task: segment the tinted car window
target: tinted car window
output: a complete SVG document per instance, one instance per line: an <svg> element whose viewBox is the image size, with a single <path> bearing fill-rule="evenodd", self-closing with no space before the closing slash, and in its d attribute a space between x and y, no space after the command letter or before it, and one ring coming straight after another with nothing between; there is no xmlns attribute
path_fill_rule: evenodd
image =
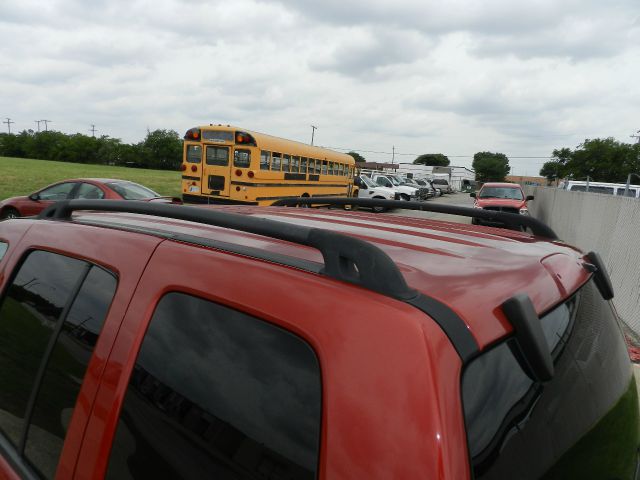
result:
<svg viewBox="0 0 640 480"><path fill-rule="evenodd" d="M469 447L475 479L599 478L632 478L638 444L637 391L629 366L628 354L611 305L603 300L592 282L588 282L577 295L541 318L542 328L554 359L555 374L552 380L543 384L532 379L527 373L527 368L515 339L508 339L473 360L464 372L462 383L462 392ZM614 444L620 451L620 456L613 455L604 446Z"/></svg>
<svg viewBox="0 0 640 480"><path fill-rule="evenodd" d="M46 189L41 191L38 195L41 200L54 200L54 201L67 199L72 190L77 184L73 182L69 182L65 183L59 184Z"/></svg>
<svg viewBox="0 0 640 480"><path fill-rule="evenodd" d="M16 448L18 455L23 455L25 441L28 460L44 477L53 478L69 422L86 368L115 288L115 278L100 268L79 260L48 252L34 251L27 256L7 290L0 306L0 427L4 435Z"/></svg>
<svg viewBox="0 0 640 480"><path fill-rule="evenodd" d="M156 198L161 196L157 192L136 183L123 181L121 182L108 182L106 185L120 195L123 199L130 200L138 200Z"/></svg>
<svg viewBox="0 0 640 480"><path fill-rule="evenodd" d="M98 187L94 185L86 183L82 183L76 193L74 198L83 199L100 199L104 198L104 192Z"/></svg>
<svg viewBox="0 0 640 480"><path fill-rule="evenodd" d="M44 376L40 385L29 427L26 441L25 456L38 471L46 478L53 478L80 387L116 288L116 279L113 275L98 267L93 266L90 270L69 311L63 321L58 338L49 358Z"/></svg>
<svg viewBox="0 0 640 480"><path fill-rule="evenodd" d="M109 461L108 478L184 478L191 479L210 478L243 479L265 478L314 479L317 468L321 409L320 371L315 354L305 342L293 334L245 314L202 299L179 293L169 293L159 303L146 334L130 380Z"/></svg>
<svg viewBox="0 0 640 480"><path fill-rule="evenodd" d="M0 241L0 259L1 261L5 254L8 249L8 244L4 242Z"/></svg>
<svg viewBox="0 0 640 480"><path fill-rule="evenodd" d="M9 287L0 307L0 428L14 445L18 445L25 415L25 409L41 362L59 319L85 269L84 262L48 252L36 251L29 254L12 283Z"/></svg>

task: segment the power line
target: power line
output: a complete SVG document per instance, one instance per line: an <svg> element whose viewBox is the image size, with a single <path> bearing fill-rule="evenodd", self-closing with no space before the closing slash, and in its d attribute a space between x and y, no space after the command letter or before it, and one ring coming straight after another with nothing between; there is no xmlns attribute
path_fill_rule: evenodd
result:
<svg viewBox="0 0 640 480"><path fill-rule="evenodd" d="M91 128L88 130L92 132L92 135L95 139L95 130L96 132L95 125L93 124L91 124Z"/></svg>
<svg viewBox="0 0 640 480"><path fill-rule="evenodd" d="M45 126L45 132L49 131L48 130L48 122L53 122L50 120L41 120L41 122L44 122Z"/></svg>
<svg viewBox="0 0 640 480"><path fill-rule="evenodd" d="M11 120L9 117L6 117L6 119L3 123L7 124L8 128L8 133L11 134L11 132L10 127L12 123L16 123L12 121Z"/></svg>
<svg viewBox="0 0 640 480"><path fill-rule="evenodd" d="M40 123L43 121L41 120L37 120L33 121L37 124L37 130L39 134L40 131Z"/></svg>
<svg viewBox="0 0 640 480"><path fill-rule="evenodd" d="M348 151L352 151L360 153L368 153L389 155L396 156L394 155L403 156L414 156L416 157L422 154L414 153L403 153L396 151L394 146L391 152L386 151L373 151L351 148L334 147L328 146L323 146L323 148L335 150ZM540 156L516 156L506 155L510 159L547 159L552 158L552 155ZM446 155L447 157L452 158L473 158L475 155Z"/></svg>

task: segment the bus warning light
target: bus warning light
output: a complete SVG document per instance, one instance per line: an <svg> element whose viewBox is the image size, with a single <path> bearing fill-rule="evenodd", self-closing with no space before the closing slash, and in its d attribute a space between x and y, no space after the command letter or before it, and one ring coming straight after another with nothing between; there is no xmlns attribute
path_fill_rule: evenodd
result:
<svg viewBox="0 0 640 480"><path fill-rule="evenodd" d="M242 176L242 171L239 169L238 168L235 172L236 175L238 176Z"/></svg>
<svg viewBox="0 0 640 480"><path fill-rule="evenodd" d="M247 174L249 178L253 178L255 174L254 173L253 171L249 171Z"/></svg>

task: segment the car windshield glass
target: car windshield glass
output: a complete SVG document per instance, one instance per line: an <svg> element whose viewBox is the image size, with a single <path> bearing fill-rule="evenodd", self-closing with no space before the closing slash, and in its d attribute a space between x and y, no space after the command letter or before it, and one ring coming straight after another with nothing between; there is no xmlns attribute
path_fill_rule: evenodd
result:
<svg viewBox="0 0 640 480"><path fill-rule="evenodd" d="M478 198L493 198L504 199L523 200L524 198L522 192L519 188L503 187L484 187L481 191Z"/></svg>
<svg viewBox="0 0 640 480"><path fill-rule="evenodd" d="M422 180L415 180L415 184L416 183L421 186L426 186L426 183Z"/></svg>
<svg viewBox="0 0 640 480"><path fill-rule="evenodd" d="M370 188L374 188L378 187L369 177L363 176L361 177L360 177L363 184Z"/></svg>
<svg viewBox="0 0 640 480"><path fill-rule="evenodd" d="M394 177L391 176L387 177L391 182L394 186L396 186L400 185L400 182Z"/></svg>
<svg viewBox="0 0 640 480"><path fill-rule="evenodd" d="M124 198L124 199L131 200L148 199L162 196L161 195L141 185L131 182L111 182L106 185Z"/></svg>

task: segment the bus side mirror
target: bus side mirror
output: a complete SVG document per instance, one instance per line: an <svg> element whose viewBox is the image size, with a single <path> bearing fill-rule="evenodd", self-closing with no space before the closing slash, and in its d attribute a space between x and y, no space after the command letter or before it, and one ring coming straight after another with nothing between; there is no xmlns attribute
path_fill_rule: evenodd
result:
<svg viewBox="0 0 640 480"><path fill-rule="evenodd" d="M476 193L475 192L471 192L470 194L470 198L471 197L475 198L476 197Z"/></svg>
<svg viewBox="0 0 640 480"><path fill-rule="evenodd" d="M534 196L533 195L529 195L527 196L526 197L526 201L529 201L534 200Z"/></svg>

